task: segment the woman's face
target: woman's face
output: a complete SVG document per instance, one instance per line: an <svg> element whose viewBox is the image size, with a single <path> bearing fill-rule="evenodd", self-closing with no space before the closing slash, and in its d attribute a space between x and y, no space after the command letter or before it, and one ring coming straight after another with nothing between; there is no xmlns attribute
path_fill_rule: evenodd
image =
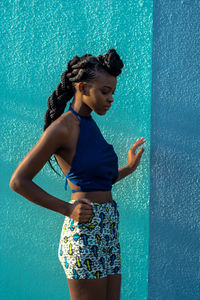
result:
<svg viewBox="0 0 200 300"><path fill-rule="evenodd" d="M87 96L83 97L83 102L87 105L98 114L100 115L104 115L108 110L112 104L114 100L113 95L115 91L117 82L117 78L107 73L98 73L98 76L95 81L88 84L88 91Z"/></svg>

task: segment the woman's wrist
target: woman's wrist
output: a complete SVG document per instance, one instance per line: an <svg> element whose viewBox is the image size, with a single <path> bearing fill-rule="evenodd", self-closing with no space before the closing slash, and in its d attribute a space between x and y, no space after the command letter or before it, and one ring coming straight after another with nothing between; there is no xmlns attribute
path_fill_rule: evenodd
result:
<svg viewBox="0 0 200 300"><path fill-rule="evenodd" d="M59 211L60 213L61 214L68 217L71 215L72 204L64 201L62 201Z"/></svg>
<svg viewBox="0 0 200 300"><path fill-rule="evenodd" d="M118 170L118 175L119 173L118 177L117 181L118 181L124 178L132 173L132 170L130 166L128 165L127 165L123 167L119 169Z"/></svg>
<svg viewBox="0 0 200 300"><path fill-rule="evenodd" d="M126 165L127 173L127 175L130 175L134 170L132 169L134 168L129 165Z"/></svg>

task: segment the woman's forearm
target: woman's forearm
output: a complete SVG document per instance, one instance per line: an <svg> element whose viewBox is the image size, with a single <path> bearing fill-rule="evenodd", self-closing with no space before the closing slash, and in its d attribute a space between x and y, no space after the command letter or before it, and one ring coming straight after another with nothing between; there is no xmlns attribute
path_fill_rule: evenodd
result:
<svg viewBox="0 0 200 300"><path fill-rule="evenodd" d="M118 170L119 174L117 179L116 182L124 178L132 173L132 172L129 166L127 165L119 169Z"/></svg>
<svg viewBox="0 0 200 300"><path fill-rule="evenodd" d="M65 216L69 216L70 210L70 203L66 202L55 197L49 194L32 181L30 180L21 179L21 180L10 181L10 188L30 201L36 204L54 211L59 213Z"/></svg>

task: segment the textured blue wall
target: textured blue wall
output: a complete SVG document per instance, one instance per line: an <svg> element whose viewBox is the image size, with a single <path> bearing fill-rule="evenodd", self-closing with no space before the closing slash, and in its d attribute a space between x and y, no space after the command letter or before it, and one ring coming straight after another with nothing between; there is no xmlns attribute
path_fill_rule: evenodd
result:
<svg viewBox="0 0 200 300"><path fill-rule="evenodd" d="M160 0L154 1L153 34L152 79L151 137L151 187L150 191L149 264L149 300L200 300L200 213L199 206L200 187L199 183L200 173L200 153L199 149L200 133L200 2L187 0L181 1L165 1Z"/></svg>
<svg viewBox="0 0 200 300"><path fill-rule="evenodd" d="M1 99L1 150L0 154L1 170L1 225L4 230L1 231L1 298L8 300L46 299L50 300L69 299L66 276L57 256L60 234L64 218L63 216L34 204L9 189L9 181L12 174L22 159L31 149L42 134L43 121L47 106L47 100L60 81L60 76L66 68L67 63L73 56L88 53L95 55L103 54L113 47L118 51L125 65L119 78L112 108L104 117L92 114L108 142L113 144L119 158L119 168L127 164L128 150L138 138L143 136L147 140L141 163L136 172L113 185L113 197L118 204L121 218L120 233L122 256L122 300L142 300L147 298L148 260L148 229L150 173L150 137L151 83L152 23L152 0L124 1L48 1L43 2L38 0L28 1L11 0L2 2L1 18L2 36L1 44L2 48ZM59 177L46 165L34 179L34 182L51 194L63 200L69 201L71 195L70 190L66 193L64 189L64 177Z"/></svg>

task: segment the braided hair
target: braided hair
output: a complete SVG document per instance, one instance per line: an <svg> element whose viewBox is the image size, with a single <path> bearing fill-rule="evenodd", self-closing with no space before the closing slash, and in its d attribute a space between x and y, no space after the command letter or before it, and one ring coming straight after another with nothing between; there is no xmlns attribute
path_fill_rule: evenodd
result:
<svg viewBox="0 0 200 300"><path fill-rule="evenodd" d="M47 104L48 108L45 114L44 120L45 122L43 129L44 132L49 125L54 121L62 115L65 109L67 103L75 94L75 83L83 81L89 81L94 80L97 76L97 72L107 72L112 75L116 77L120 74L123 67L123 63L116 51L116 50L112 48L104 55L100 55L96 57L90 54L86 54L80 57L76 55L69 61L67 65L67 69L62 73L61 77L61 81L48 99ZM53 167L50 161L51 157L48 161L51 168L59 175ZM57 164L59 165L57 161L56 159Z"/></svg>

